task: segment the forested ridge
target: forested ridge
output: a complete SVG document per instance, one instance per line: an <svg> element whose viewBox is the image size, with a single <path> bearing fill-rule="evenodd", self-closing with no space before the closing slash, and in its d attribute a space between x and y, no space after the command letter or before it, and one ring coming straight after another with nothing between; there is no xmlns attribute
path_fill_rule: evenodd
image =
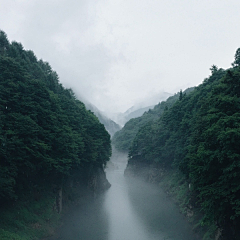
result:
<svg viewBox="0 0 240 240"><path fill-rule="evenodd" d="M111 154L110 136L98 119L91 111L87 111L83 103L78 100L71 89L65 89L59 81L57 74L48 63L42 60L38 60L32 51L25 50L21 44L16 42L9 42L5 33L0 30L0 201L2 209L12 203L15 203L23 197L37 195L42 191L46 194L56 188L64 188L67 182L80 182L85 185L94 175L99 169L103 169Z"/></svg>
<svg viewBox="0 0 240 240"><path fill-rule="evenodd" d="M128 121L121 130L115 133L112 139L112 142L116 148L120 151L125 151L126 153L129 149L133 140L140 128L146 125L147 123L155 121L161 116L165 109L169 108L178 100L179 96L180 93L178 93L173 96L169 97L166 101L163 101L158 104L152 109L150 109L144 113L141 117L133 118ZM194 87L186 89L183 93L180 94L187 94L191 92L194 88L192 88Z"/></svg>
<svg viewBox="0 0 240 240"><path fill-rule="evenodd" d="M142 164L153 166L167 170L174 169L179 169L184 175L187 183L192 187L187 200L197 207L199 207L203 216L200 221L200 224L208 227L215 225L223 239L240 239L240 153L240 49L238 49L235 55L235 59L230 69L224 70L214 65L211 68L211 75L207 78L197 87L193 91L186 95L180 92L178 99L170 108L165 108L162 114L157 121L150 121L140 128L131 143L128 166ZM130 123L128 122L125 127Z"/></svg>

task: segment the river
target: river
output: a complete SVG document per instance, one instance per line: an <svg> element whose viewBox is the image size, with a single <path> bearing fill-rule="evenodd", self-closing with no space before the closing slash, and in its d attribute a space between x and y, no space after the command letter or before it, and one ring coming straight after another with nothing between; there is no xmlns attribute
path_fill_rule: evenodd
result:
<svg viewBox="0 0 240 240"><path fill-rule="evenodd" d="M171 200L158 186L144 182L139 179L124 177L124 172L127 162L127 155L114 151L111 159L106 170L107 177L112 186L103 194L92 200L90 199L76 208L68 214L64 221L63 225L54 239L59 240L197 240L198 238L192 233L190 224L186 221L185 217L180 214L178 208Z"/></svg>

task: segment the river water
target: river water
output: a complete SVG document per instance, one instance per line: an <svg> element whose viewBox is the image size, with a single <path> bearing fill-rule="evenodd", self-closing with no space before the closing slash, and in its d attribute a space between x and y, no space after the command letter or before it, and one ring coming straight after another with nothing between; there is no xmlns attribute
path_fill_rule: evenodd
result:
<svg viewBox="0 0 240 240"><path fill-rule="evenodd" d="M59 231L58 237L53 238L60 240L197 240L198 238L192 233L191 228L185 217L180 214L178 209L168 196L158 187L152 184L145 183L139 179L124 177L124 172L127 162L127 155L114 151L113 155L106 170L107 177L112 186L103 194L93 200L89 200L72 210L66 218L63 225Z"/></svg>

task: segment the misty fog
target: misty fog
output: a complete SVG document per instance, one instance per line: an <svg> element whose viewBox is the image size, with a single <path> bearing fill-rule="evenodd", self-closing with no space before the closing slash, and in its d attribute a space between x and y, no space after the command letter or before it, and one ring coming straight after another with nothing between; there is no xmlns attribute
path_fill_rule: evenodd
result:
<svg viewBox="0 0 240 240"><path fill-rule="evenodd" d="M90 199L73 208L64 220L64 224L57 233L59 234L50 240L75 240L79 239L90 240L181 240L192 240L199 239L191 232L191 227L185 218L180 214L178 209L172 201L159 187L136 178L124 177L124 170L127 164L127 154L121 153L114 150L113 155L106 169L107 177L112 186L104 193L93 200Z"/></svg>

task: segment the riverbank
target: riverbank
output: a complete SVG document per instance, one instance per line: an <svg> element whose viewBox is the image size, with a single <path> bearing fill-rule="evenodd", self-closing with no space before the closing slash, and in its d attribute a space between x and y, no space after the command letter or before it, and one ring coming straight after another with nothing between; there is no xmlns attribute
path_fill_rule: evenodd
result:
<svg viewBox="0 0 240 240"><path fill-rule="evenodd" d="M0 207L0 240L31 240L48 239L56 234L56 230L60 228L64 217L75 207L89 201L102 192L109 188L111 184L106 180L106 175L103 169L96 169L95 173L85 181L79 178L77 181L66 181L61 188L52 185L39 187L34 191L23 194L15 202L10 202L6 205Z"/></svg>
<svg viewBox="0 0 240 240"><path fill-rule="evenodd" d="M57 226L61 215L56 211L54 210L55 196L54 194L48 194L46 195L38 196L34 197L26 196L19 200L14 203L12 203L0 210L1 214L0 223L0 240L36 240L48 235L53 234L54 230Z"/></svg>
<svg viewBox="0 0 240 240"><path fill-rule="evenodd" d="M58 229L56 235L45 240L71 240L75 239L94 240L121 240L125 239L150 240L161 240L165 239L178 240L200 240L192 231L191 227L184 216L180 214L176 205L164 191L159 191L159 187L154 184L148 183L138 178L128 178L124 177L124 172L127 162L127 154L114 151L110 161L107 165L106 172L107 178L111 184L111 188L101 194L97 194L96 198L90 198L86 201L75 205L68 209L68 211L62 218L62 224Z"/></svg>
<svg viewBox="0 0 240 240"><path fill-rule="evenodd" d="M153 165L144 164L146 163L139 161L130 160L125 171L125 176L134 177L139 177L145 181L153 184L164 190L167 195L175 202L178 207L180 212L187 218L187 220L191 225L194 232L198 235L200 239L205 240L221 240L221 232L215 224L209 225L208 226L204 225L202 213L200 211L200 207L197 201L196 195L193 188L190 183L186 180L185 176L179 171L175 169L169 169L167 170L160 167L157 164Z"/></svg>

